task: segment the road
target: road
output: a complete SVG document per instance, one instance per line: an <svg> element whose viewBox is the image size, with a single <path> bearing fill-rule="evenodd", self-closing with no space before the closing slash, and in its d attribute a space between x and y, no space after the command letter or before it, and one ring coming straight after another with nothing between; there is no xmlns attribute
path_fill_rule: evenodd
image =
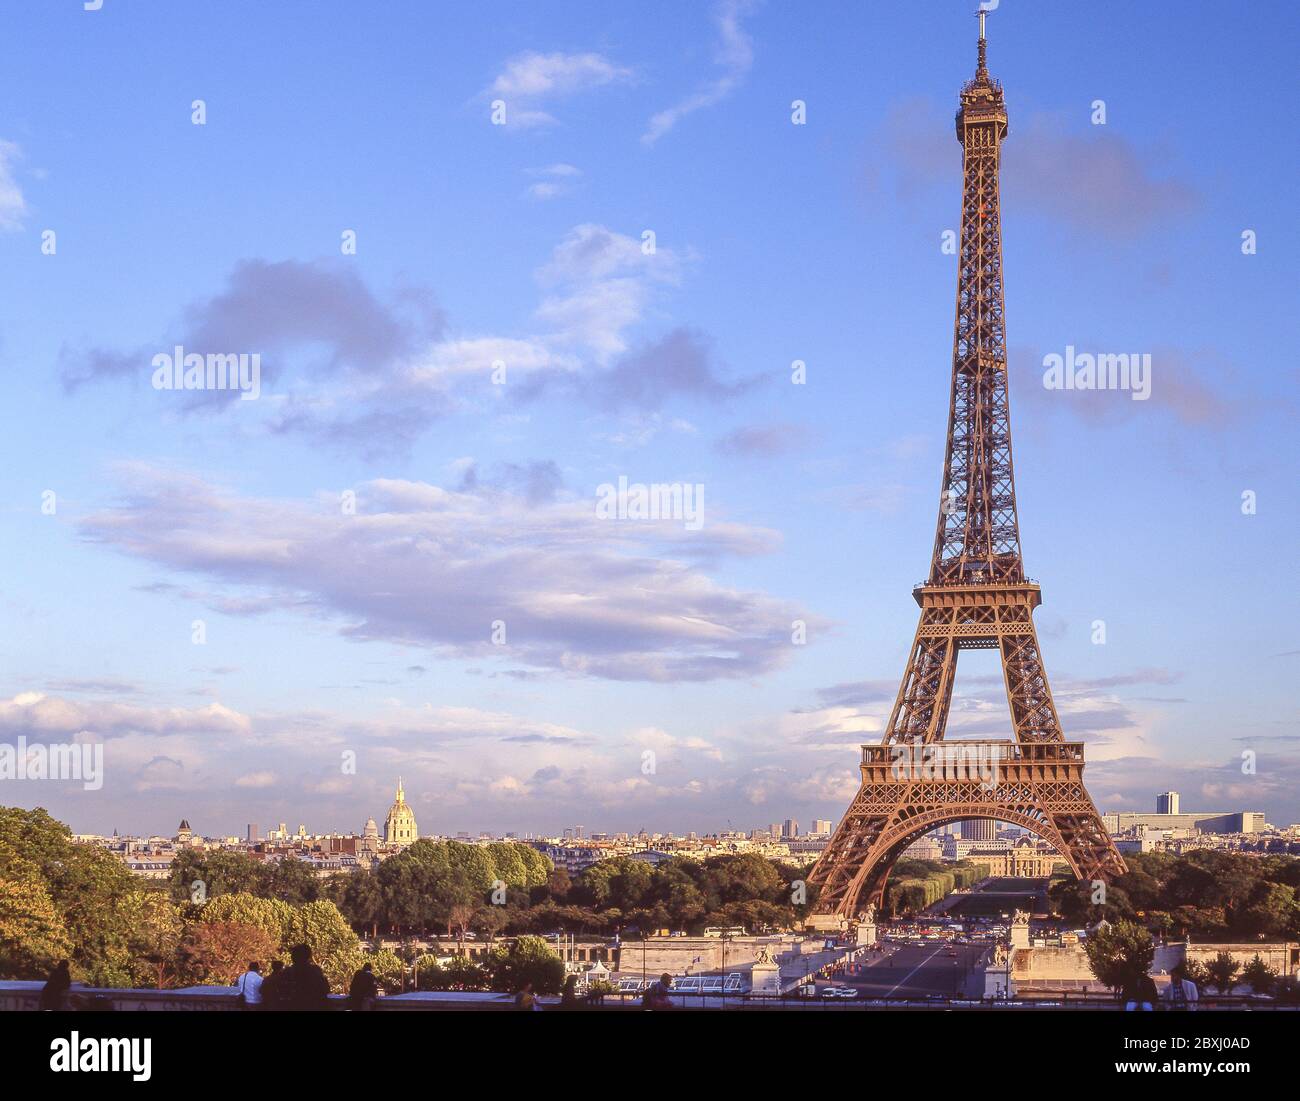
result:
<svg viewBox="0 0 1300 1101"><path fill-rule="evenodd" d="M998 877L988 880L974 893L963 896L946 908L946 915L956 917L999 917L1004 914L1010 915L1015 909L1027 910L1031 914L1046 913L1046 897L1047 879Z"/></svg>
<svg viewBox="0 0 1300 1101"><path fill-rule="evenodd" d="M956 953L955 957L947 955L948 945L944 943L912 945L886 942L883 955L862 957L863 970L860 974L838 975L831 981L818 981L818 988L830 985L852 986L860 990L860 998L924 998L929 995L964 996L970 970L987 946L957 944L952 946Z"/></svg>

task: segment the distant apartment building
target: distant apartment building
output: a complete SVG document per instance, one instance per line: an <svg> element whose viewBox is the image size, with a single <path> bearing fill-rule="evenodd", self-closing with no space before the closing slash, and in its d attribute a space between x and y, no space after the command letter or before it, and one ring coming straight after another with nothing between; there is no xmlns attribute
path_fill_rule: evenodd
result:
<svg viewBox="0 0 1300 1101"><path fill-rule="evenodd" d="M170 878L172 858L172 854L154 854L150 855L125 855L122 860L128 870L134 874L148 879L165 879Z"/></svg>
<svg viewBox="0 0 1300 1101"><path fill-rule="evenodd" d="M527 843L548 858L556 868L562 868L572 874L580 872L604 859L608 854L603 848L589 844L559 844L546 841L533 841Z"/></svg>
<svg viewBox="0 0 1300 1101"><path fill-rule="evenodd" d="M812 834L818 836L829 836L833 831L833 823L829 820L814 820L812 827Z"/></svg>
<svg viewBox="0 0 1300 1101"><path fill-rule="evenodd" d="M974 851L989 853L1009 851L1012 847L1010 841L994 839L980 841L949 836L943 840L943 857L948 860L960 860L965 859Z"/></svg>
<svg viewBox="0 0 1300 1101"><path fill-rule="evenodd" d="M781 836L788 839L797 837L799 832L799 825L797 821L792 818L787 818L783 824Z"/></svg>
<svg viewBox="0 0 1300 1101"><path fill-rule="evenodd" d="M1240 811L1236 812L1163 813L1120 812L1102 815L1103 826L1112 834L1135 834L1140 826L1150 830L1184 830L1194 833L1233 834L1262 832L1266 827L1266 818L1263 812Z"/></svg>
<svg viewBox="0 0 1300 1101"><path fill-rule="evenodd" d="M1179 793L1173 791L1158 794L1156 798L1156 812L1159 814L1171 814L1175 815L1179 814Z"/></svg>
<svg viewBox="0 0 1300 1101"><path fill-rule="evenodd" d="M932 835L927 835L914 842L904 850L903 857L909 859L937 861L942 860L944 855L944 846L940 839Z"/></svg>
<svg viewBox="0 0 1300 1101"><path fill-rule="evenodd" d="M800 839L789 839L784 846L796 862L819 856L829 843L829 838L825 836L819 837L808 837ZM781 859L781 854L772 854L772 859Z"/></svg>
<svg viewBox="0 0 1300 1101"><path fill-rule="evenodd" d="M961 838L965 840L984 842L997 840L997 822L992 819L972 819L961 821Z"/></svg>

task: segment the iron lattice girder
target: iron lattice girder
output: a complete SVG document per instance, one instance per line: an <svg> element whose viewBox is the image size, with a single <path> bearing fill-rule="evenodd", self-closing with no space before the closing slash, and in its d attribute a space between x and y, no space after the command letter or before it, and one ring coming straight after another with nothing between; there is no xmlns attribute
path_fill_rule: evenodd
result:
<svg viewBox="0 0 1300 1101"><path fill-rule="evenodd" d="M1106 834L1082 781L1083 747L1081 743L962 742L926 747L935 776L917 779L912 765L922 755L902 746L863 746L862 788L809 879L820 886L817 912L851 915L868 902L881 905L889 873L904 848L922 835L949 822L986 817L1026 828L1058 848L1078 878L1109 878L1127 870ZM991 766L979 777L944 774L963 772L973 759Z"/></svg>
<svg viewBox="0 0 1300 1101"><path fill-rule="evenodd" d="M978 73L962 90L956 133L963 146L963 183L950 408L941 501L929 579L913 591L922 612L901 685L880 746L863 746L862 787L809 877L821 889L816 912L852 916L861 898L881 904L889 872L908 843L937 826L970 818L991 818L1028 828L1057 848L1079 878L1109 878L1127 871L1082 783L1083 745L1064 742L1031 617L1041 598L1038 586L1024 577L1014 488L1003 299L999 173L1001 142L1008 130L1001 86L988 76L981 37ZM891 754L943 745L959 651L972 648L996 649L1000 655L1015 741L995 743L946 743L950 746L998 746L999 779L991 785L966 779L899 777Z"/></svg>
<svg viewBox="0 0 1300 1101"><path fill-rule="evenodd" d="M1038 586L1026 580L999 584L917 586L913 593L922 610L909 661L895 705L885 729L885 743L933 742L942 738L950 706L958 652L963 649L983 648L1000 650L1014 733L1020 741L1061 741L1062 734L1041 657L1032 618L1033 609L1042 601Z"/></svg>

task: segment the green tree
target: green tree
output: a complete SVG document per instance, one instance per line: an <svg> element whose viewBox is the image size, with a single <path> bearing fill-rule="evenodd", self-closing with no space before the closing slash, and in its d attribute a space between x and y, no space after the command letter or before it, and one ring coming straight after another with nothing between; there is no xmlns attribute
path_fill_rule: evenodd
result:
<svg viewBox="0 0 1300 1101"><path fill-rule="evenodd" d="M334 992L345 992L353 976L365 961L358 937L335 905L327 900L317 900L292 909L285 929L284 942L287 948L302 942L310 948L315 962L323 969Z"/></svg>
<svg viewBox="0 0 1300 1101"><path fill-rule="evenodd" d="M451 841L445 843L447 860L451 868L464 873L464 880L474 892L485 893L491 889L494 881L497 877L492 857L484 846L472 845Z"/></svg>
<svg viewBox="0 0 1300 1101"><path fill-rule="evenodd" d="M1204 966L1198 961L1194 959L1185 959L1172 970L1171 974L1175 977L1192 981L1200 989L1205 989L1209 981L1209 976Z"/></svg>
<svg viewBox="0 0 1300 1101"><path fill-rule="evenodd" d="M1262 995L1269 995L1276 986L1279 977L1278 973L1267 965L1257 953L1250 962L1242 969L1241 980L1250 985L1253 992Z"/></svg>
<svg viewBox="0 0 1300 1101"><path fill-rule="evenodd" d="M419 990L466 990L471 991L488 989L489 977L487 971L477 964L463 957L455 957L442 964L432 957L425 957L433 960L432 966L427 968L422 965L418 973Z"/></svg>
<svg viewBox="0 0 1300 1101"><path fill-rule="evenodd" d="M70 955L71 945L63 921L35 864L18 856L9 845L0 843L0 979L40 979L59 960Z"/></svg>
<svg viewBox="0 0 1300 1101"><path fill-rule="evenodd" d="M293 934L292 923L294 908L280 900L261 898L248 892L221 895L205 903L198 911L200 922L224 922L255 926L263 931L276 945L276 956L288 961L287 951Z"/></svg>
<svg viewBox="0 0 1300 1101"><path fill-rule="evenodd" d="M503 931L520 912L504 906L488 905L480 907L475 911L472 922L472 927L485 935L489 944L494 943L498 934Z"/></svg>
<svg viewBox="0 0 1300 1101"><path fill-rule="evenodd" d="M190 938L191 957L198 971L209 984L230 985L243 972L250 961L265 962L275 956L280 945L265 930L257 926L230 921L204 921L193 927Z"/></svg>
<svg viewBox="0 0 1300 1101"><path fill-rule="evenodd" d="M137 889L124 896L120 903L120 915L128 929L125 966L130 974L133 986L162 989L172 985L185 972L188 960L184 950L186 926L179 909L163 891L149 889Z"/></svg>
<svg viewBox="0 0 1300 1101"><path fill-rule="evenodd" d="M209 851L185 847L176 856L171 864L170 886L173 899L178 902L198 901L203 898L210 899L230 893L264 894L265 873L262 865L247 854L224 850ZM196 889L195 883L203 885Z"/></svg>
<svg viewBox="0 0 1300 1101"><path fill-rule="evenodd" d="M577 902L601 909L612 907L627 911L640 906L650 893L654 875L653 869L646 862L620 857L599 862L584 871L571 893Z"/></svg>
<svg viewBox="0 0 1300 1101"><path fill-rule="evenodd" d="M378 876L367 868L353 872L343 872L331 878L328 887L328 896L333 900L350 923L367 930L372 938L377 938L380 922L386 922L384 892Z"/></svg>
<svg viewBox="0 0 1300 1101"><path fill-rule="evenodd" d="M289 856L278 861L262 866L257 892L264 897L275 898L293 905L299 905L317 900L321 893L321 883L314 870L304 861Z"/></svg>
<svg viewBox="0 0 1300 1101"><path fill-rule="evenodd" d="M1296 903L1296 889L1282 883L1261 881L1242 910L1236 925L1241 932L1260 936L1286 938L1296 926L1300 908Z"/></svg>
<svg viewBox="0 0 1300 1101"><path fill-rule="evenodd" d="M530 845L517 845L520 857L525 867L526 877L524 885L528 887L540 887L549 883L551 874L556 870L550 859Z"/></svg>
<svg viewBox="0 0 1300 1101"><path fill-rule="evenodd" d="M486 846L492 869L494 879L498 879L511 886L527 886L528 871L518 845L507 842L496 842Z"/></svg>
<svg viewBox="0 0 1300 1101"><path fill-rule="evenodd" d="M1122 921L1107 929L1096 929L1083 944L1091 970L1098 980L1113 991L1121 991L1149 971L1154 958L1154 944L1150 934L1134 922Z"/></svg>
<svg viewBox="0 0 1300 1101"><path fill-rule="evenodd" d="M1236 983L1237 976L1241 969L1239 964L1226 952L1220 952L1206 966L1208 982L1220 994L1230 993Z"/></svg>
<svg viewBox="0 0 1300 1101"><path fill-rule="evenodd" d="M63 924L68 941L74 977L99 985L129 985L131 976L123 964L129 930L119 911L120 900L135 887L135 879L120 861L100 847L74 843L67 826L50 817L43 809L0 808L0 843L33 867Z"/></svg>
<svg viewBox="0 0 1300 1101"><path fill-rule="evenodd" d="M541 937L521 936L509 947L501 946L490 952L484 965L492 990L508 992L518 991L525 982L532 982L535 993L559 993L565 974L563 962Z"/></svg>
<svg viewBox="0 0 1300 1101"><path fill-rule="evenodd" d="M383 948L365 955L365 961L371 964L377 982L384 991L389 994L399 993L403 990L404 965L402 961L391 949Z"/></svg>

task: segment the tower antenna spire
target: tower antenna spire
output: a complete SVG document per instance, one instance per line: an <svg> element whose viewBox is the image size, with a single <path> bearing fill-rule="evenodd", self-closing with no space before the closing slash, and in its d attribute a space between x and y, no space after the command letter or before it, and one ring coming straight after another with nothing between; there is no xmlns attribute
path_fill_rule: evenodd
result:
<svg viewBox="0 0 1300 1101"><path fill-rule="evenodd" d="M982 2L977 13L979 22L978 56L977 75L987 73L986 60L986 17L990 9L986 8Z"/></svg>

